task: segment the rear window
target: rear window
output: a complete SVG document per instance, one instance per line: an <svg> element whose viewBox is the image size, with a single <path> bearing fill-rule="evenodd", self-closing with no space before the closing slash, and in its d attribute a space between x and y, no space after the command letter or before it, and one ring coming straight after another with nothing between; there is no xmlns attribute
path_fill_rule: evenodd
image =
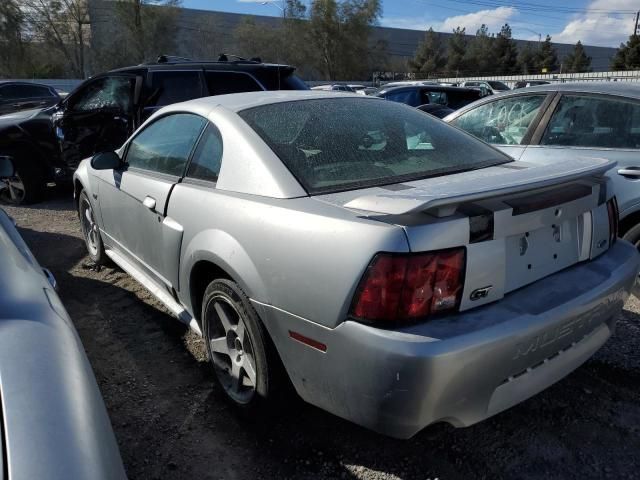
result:
<svg viewBox="0 0 640 480"><path fill-rule="evenodd" d="M495 90L505 91L509 90L509 87L505 84L501 82L497 81L488 81L487 83Z"/></svg>
<svg viewBox="0 0 640 480"><path fill-rule="evenodd" d="M397 103L371 99L344 98L285 102L259 106L239 112L240 116L254 129L291 171L309 194L326 193L413 180L470 170L512 161L509 157L466 134L420 111Z"/></svg>

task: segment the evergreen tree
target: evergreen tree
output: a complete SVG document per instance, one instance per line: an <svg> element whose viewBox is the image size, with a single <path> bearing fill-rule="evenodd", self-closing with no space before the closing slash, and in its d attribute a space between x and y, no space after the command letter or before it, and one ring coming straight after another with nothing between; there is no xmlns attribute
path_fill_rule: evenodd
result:
<svg viewBox="0 0 640 480"><path fill-rule="evenodd" d="M564 60L565 70L571 73L579 73L586 72L590 71L591 57L587 56L582 45L580 41L578 41L575 46L573 51L569 54L568 54Z"/></svg>
<svg viewBox="0 0 640 480"><path fill-rule="evenodd" d="M517 73L518 69L518 51L515 42L512 38L512 32L511 28L508 24L504 24L497 35L494 43L495 57L495 71L500 75L505 75Z"/></svg>
<svg viewBox="0 0 640 480"><path fill-rule="evenodd" d="M479 75L491 73L494 69L495 57L495 53L493 45L495 41L494 35L490 35L487 27L484 23L477 31L475 37L470 43L467 50L466 61L468 74Z"/></svg>
<svg viewBox="0 0 640 480"><path fill-rule="evenodd" d="M443 54L443 50L439 36L434 32L432 28L429 28L425 35L424 41L420 43L416 52L414 59L409 60L409 66L412 72L417 73L424 74L428 77L433 75L442 70L446 63L446 60Z"/></svg>
<svg viewBox="0 0 640 480"><path fill-rule="evenodd" d="M458 76L466 70L466 61L465 56L467 48L467 43L465 29L458 27L453 31L453 35L449 39L447 53L446 69L449 75Z"/></svg>
<svg viewBox="0 0 640 480"><path fill-rule="evenodd" d="M557 55L557 51L551 42L551 37L547 35L544 42L542 42L538 55L537 62L538 73L551 73L557 71L559 68Z"/></svg>
<svg viewBox="0 0 640 480"><path fill-rule="evenodd" d="M640 69L640 37L637 35L631 35L626 44L621 44L611 64L612 70L631 70Z"/></svg>
<svg viewBox="0 0 640 480"><path fill-rule="evenodd" d="M525 75L535 74L539 73L537 66L537 57L538 53L536 48L529 43L528 43L519 51L518 58L518 68L519 72Z"/></svg>

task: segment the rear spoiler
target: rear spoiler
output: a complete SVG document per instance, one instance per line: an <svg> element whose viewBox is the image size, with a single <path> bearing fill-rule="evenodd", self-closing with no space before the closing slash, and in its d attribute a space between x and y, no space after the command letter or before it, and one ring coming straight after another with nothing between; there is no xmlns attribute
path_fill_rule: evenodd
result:
<svg viewBox="0 0 640 480"><path fill-rule="evenodd" d="M425 180L419 187L392 193L361 196L345 204L344 207L383 214L398 215L420 212L427 212L442 217L453 215L461 204L529 191L536 189L551 187L594 176L601 176L616 165L615 161L596 158L575 158L548 165L533 164L526 162L513 162L447 177L437 177ZM505 173L495 171L500 168L504 169Z"/></svg>

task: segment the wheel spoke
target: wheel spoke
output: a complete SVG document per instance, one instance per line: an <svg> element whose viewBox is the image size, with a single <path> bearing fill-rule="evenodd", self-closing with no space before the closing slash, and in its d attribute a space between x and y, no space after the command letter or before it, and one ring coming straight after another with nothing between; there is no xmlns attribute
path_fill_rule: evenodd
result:
<svg viewBox="0 0 640 480"><path fill-rule="evenodd" d="M226 337L221 337L214 339L210 340L210 347L212 352L224 354L230 356Z"/></svg>
<svg viewBox="0 0 640 480"><path fill-rule="evenodd" d="M252 386L256 386L256 374L255 369L250 358L244 353L242 367L246 375L250 381Z"/></svg>
<svg viewBox="0 0 640 480"><path fill-rule="evenodd" d="M93 225L93 222L91 213L89 208L86 208L85 211L85 216L90 225Z"/></svg>
<svg viewBox="0 0 640 480"><path fill-rule="evenodd" d="M241 343L244 343L245 329L245 325L241 318L239 320L235 330L237 336Z"/></svg>
<svg viewBox="0 0 640 480"><path fill-rule="evenodd" d="M233 327L230 320L228 315L224 308L220 302L215 302L214 307L217 313L225 331L226 332L233 330Z"/></svg>
<svg viewBox="0 0 640 480"><path fill-rule="evenodd" d="M231 375L231 391L238 393L240 388L241 382L241 372L240 367L237 363L232 361Z"/></svg>

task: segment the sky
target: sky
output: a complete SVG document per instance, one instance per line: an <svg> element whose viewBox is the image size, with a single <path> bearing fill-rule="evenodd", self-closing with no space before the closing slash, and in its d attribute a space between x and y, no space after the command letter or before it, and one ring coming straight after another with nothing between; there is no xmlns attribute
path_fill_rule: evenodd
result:
<svg viewBox="0 0 640 480"><path fill-rule="evenodd" d="M583 44L616 47L625 42L633 31L636 11L640 8L640 2L636 0L521 0L383 0L383 15L379 22L382 26L423 30L431 27L435 30L449 32L458 26L465 27L468 33L474 34L481 24L487 24L491 32L497 32L504 23L510 23L515 38L537 40L539 36L551 35L553 41L561 43L576 43L579 39ZM183 7L230 12L277 16L281 15L282 0L183 0ZM308 5L311 0L302 0Z"/></svg>

